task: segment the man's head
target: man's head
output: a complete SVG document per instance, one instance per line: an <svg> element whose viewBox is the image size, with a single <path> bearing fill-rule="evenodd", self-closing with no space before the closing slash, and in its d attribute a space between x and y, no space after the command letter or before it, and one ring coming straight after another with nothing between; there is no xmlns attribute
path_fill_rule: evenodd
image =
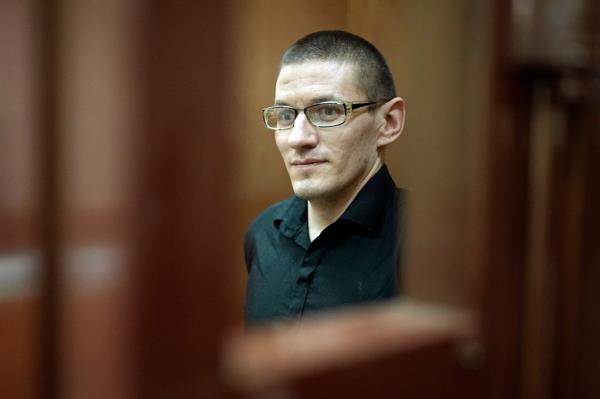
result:
<svg viewBox="0 0 600 399"><path fill-rule="evenodd" d="M281 63L281 68L287 65L296 64L313 61L332 62L354 66L355 82L365 95L367 100L372 101L383 99L391 99L396 97L394 82L388 66L384 58L377 48L365 39L350 33L342 31L318 31L310 34L298 40L284 53Z"/></svg>
<svg viewBox="0 0 600 399"><path fill-rule="evenodd" d="M376 48L365 40L349 33L336 31L324 31L310 34L296 42L284 55L276 85L275 106L265 110L265 123L275 130L276 143L282 155L296 195L310 201L338 203L350 200L382 164L383 149L400 135L404 121L404 102L396 96L391 74L384 59Z"/></svg>

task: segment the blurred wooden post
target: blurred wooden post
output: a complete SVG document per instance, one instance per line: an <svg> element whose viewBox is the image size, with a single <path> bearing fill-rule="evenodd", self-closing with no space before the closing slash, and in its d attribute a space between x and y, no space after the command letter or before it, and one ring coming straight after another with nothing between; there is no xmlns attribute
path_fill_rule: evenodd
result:
<svg viewBox="0 0 600 399"><path fill-rule="evenodd" d="M230 151L225 119L233 114L226 109L227 78L225 3L147 1L103 2L63 0L38 7L44 39L37 50L43 66L41 123L43 130L43 202L44 322L40 337L44 347L42 395L49 398L94 397L129 398L218 397L220 390L217 375L221 336L226 324L226 232L229 225L228 182Z"/></svg>
<svg viewBox="0 0 600 399"><path fill-rule="evenodd" d="M136 284L135 367L138 398L215 397L219 389L216 376L221 337L226 319L226 234L230 224L227 192L231 157L227 128L228 118L235 117L235 111L227 108L227 67L224 55L228 45L226 39L225 2L177 2L149 1L139 10L142 23L139 34L138 95L138 125L134 140L138 158L135 174L133 273Z"/></svg>
<svg viewBox="0 0 600 399"><path fill-rule="evenodd" d="M599 5L593 1L582 1L579 6L557 0L544 0L512 3L498 0L496 4L496 38L490 132L488 136L488 195L484 262L487 267L482 313L489 356L486 378L490 383L489 398L520 397L530 399L563 398L592 398L598 395L586 370L598 370L598 346L590 337L598 333L598 322L588 316L597 302L598 282L585 277L598 275L598 261L593 254L599 242L592 223L598 220L598 211L588 205L597 195L597 154L600 54Z"/></svg>

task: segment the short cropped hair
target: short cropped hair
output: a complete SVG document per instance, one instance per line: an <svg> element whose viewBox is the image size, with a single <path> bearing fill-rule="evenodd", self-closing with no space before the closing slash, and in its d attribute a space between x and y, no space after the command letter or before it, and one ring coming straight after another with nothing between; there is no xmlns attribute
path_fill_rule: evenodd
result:
<svg viewBox="0 0 600 399"><path fill-rule="evenodd" d="M396 97L394 82L388 66L383 56L375 46L361 37L344 31L331 30L311 33L295 42L283 55L280 67L312 61L332 61L352 64L355 68L355 77L357 85L364 93L369 101L387 100Z"/></svg>

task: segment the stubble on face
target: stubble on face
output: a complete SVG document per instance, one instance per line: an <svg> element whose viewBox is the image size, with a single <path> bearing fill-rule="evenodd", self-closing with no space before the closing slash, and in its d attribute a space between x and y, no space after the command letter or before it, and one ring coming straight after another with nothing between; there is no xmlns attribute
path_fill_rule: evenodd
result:
<svg viewBox="0 0 600 399"><path fill-rule="evenodd" d="M276 132L276 142L285 163L295 194L300 197L309 201L335 202L357 193L356 189L364 183L380 166L372 117L356 112L345 124L330 128L316 128L310 124L302 114L297 117L295 128ZM276 88L276 102L302 108L323 100L338 100L356 102L368 101L366 96L356 87L354 69L351 65L332 62L309 62L284 66L280 72Z"/></svg>

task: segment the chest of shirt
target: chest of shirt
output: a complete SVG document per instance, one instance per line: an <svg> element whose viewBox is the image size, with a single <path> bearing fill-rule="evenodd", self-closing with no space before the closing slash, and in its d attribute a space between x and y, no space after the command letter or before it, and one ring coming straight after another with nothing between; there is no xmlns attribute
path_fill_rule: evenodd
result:
<svg viewBox="0 0 600 399"><path fill-rule="evenodd" d="M311 244L298 235L308 233L300 230L295 236L287 237L281 234L274 234L257 249L252 261L248 284L247 307L258 314L269 313L269 317L277 317L362 302L392 295L394 291L398 255L393 236L385 237L341 225L326 231Z"/></svg>

